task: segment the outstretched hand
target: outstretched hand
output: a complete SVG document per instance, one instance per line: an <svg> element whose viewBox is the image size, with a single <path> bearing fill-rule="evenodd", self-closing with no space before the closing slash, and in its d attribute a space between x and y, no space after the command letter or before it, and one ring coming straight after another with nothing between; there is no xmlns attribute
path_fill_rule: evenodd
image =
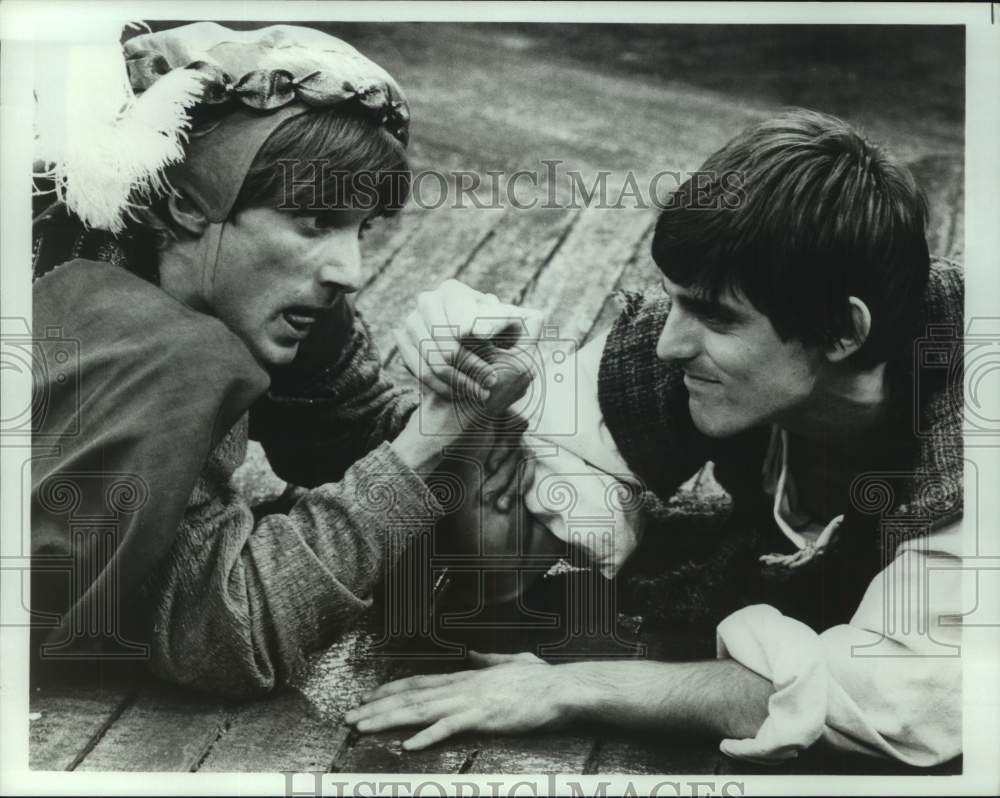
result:
<svg viewBox="0 0 1000 798"><path fill-rule="evenodd" d="M348 712L344 720L364 734L404 726L423 726L422 730L402 743L405 750L419 750L461 732L520 733L558 727L568 719L567 685L563 683L560 670L529 653L513 654L481 654L471 651L468 656L477 669L445 674L418 675L386 683L364 697L362 705Z"/></svg>

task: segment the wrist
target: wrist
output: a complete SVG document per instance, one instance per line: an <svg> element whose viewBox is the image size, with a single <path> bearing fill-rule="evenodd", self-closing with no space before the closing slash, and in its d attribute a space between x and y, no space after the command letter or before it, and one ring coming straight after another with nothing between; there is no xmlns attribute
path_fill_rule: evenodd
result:
<svg viewBox="0 0 1000 798"><path fill-rule="evenodd" d="M390 444L397 457L411 470L418 473L427 473L434 470L440 463L441 459L442 443L439 436L424 434L419 427L419 416L420 412L419 408L411 416L404 428Z"/></svg>
<svg viewBox="0 0 1000 798"><path fill-rule="evenodd" d="M581 662L554 666L560 670L560 678L554 691L554 698L559 716L569 722L590 722L606 720L606 710L614 701L614 696L610 693L613 686L604 682L594 670L600 667L601 663L591 662Z"/></svg>

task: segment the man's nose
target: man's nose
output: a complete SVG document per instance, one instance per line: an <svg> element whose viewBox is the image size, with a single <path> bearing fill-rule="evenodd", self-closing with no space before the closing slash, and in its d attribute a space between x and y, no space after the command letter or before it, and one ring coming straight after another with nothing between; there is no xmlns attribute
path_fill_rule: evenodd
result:
<svg viewBox="0 0 1000 798"><path fill-rule="evenodd" d="M700 345L700 336L697 321L686 314L675 304L670 310L656 345L656 355L662 361L685 360L693 359L698 354Z"/></svg>
<svg viewBox="0 0 1000 798"><path fill-rule="evenodd" d="M331 236L330 245L319 273L319 279L322 284L335 287L339 291L349 293L358 291L362 287L363 277L362 259L359 240L356 232L345 230L343 234Z"/></svg>

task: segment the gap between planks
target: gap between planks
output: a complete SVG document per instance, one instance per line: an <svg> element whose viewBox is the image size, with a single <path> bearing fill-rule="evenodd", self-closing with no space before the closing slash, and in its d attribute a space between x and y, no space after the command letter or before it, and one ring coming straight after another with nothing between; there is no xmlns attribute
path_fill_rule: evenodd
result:
<svg viewBox="0 0 1000 798"><path fill-rule="evenodd" d="M100 742L105 736L111 727L134 702L139 693L139 686L130 689L99 729L75 757L66 770L74 771Z"/></svg>

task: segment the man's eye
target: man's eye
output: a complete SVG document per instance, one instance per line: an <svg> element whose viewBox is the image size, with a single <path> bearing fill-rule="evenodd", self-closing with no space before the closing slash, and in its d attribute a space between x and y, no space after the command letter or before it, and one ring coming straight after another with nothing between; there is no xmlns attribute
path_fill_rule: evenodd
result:
<svg viewBox="0 0 1000 798"><path fill-rule="evenodd" d="M702 321L706 326L715 331L723 332L731 328L732 324L729 320L717 316L707 315L702 317Z"/></svg>
<svg viewBox="0 0 1000 798"><path fill-rule="evenodd" d="M324 230L342 227L347 223L341 215L336 213L322 213L309 217L309 223L312 228L319 230ZM359 239L363 238L364 234L371 226L371 220L365 219L361 224L359 228Z"/></svg>
<svg viewBox="0 0 1000 798"><path fill-rule="evenodd" d="M336 226L339 221L336 214L330 213L321 213L312 217L312 226L318 229L327 229Z"/></svg>

